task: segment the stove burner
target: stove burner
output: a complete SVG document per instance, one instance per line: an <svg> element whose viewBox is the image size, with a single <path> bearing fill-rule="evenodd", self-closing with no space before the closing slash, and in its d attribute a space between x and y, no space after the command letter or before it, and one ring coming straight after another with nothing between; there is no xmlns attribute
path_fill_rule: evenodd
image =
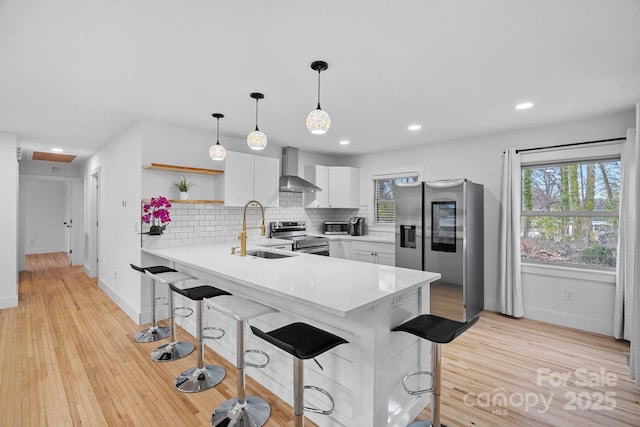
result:
<svg viewBox="0 0 640 427"><path fill-rule="evenodd" d="M289 240L293 241L293 250L302 253L308 253L329 256L329 242L326 237L312 236L307 236L306 231L306 225L304 221L279 221L270 223L270 237Z"/></svg>

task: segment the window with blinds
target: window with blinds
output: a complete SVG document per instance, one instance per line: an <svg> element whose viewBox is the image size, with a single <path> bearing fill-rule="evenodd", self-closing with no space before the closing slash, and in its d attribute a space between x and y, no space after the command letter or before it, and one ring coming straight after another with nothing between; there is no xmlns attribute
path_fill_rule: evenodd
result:
<svg viewBox="0 0 640 427"><path fill-rule="evenodd" d="M373 224L395 224L395 218L394 183L413 183L418 181L418 172L414 173L405 173L401 175L392 175L378 176L373 178Z"/></svg>

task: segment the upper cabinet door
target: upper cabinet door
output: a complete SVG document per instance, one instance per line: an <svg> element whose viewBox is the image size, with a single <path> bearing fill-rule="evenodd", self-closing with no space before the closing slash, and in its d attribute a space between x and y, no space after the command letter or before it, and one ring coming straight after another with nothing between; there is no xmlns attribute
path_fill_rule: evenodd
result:
<svg viewBox="0 0 640 427"><path fill-rule="evenodd" d="M310 172L305 174L306 179L322 189L322 191L316 192L310 192L304 193L305 205L309 208L325 208L329 207L329 167L320 165L316 165L305 170L309 170Z"/></svg>
<svg viewBox="0 0 640 427"><path fill-rule="evenodd" d="M359 208L359 200L360 176L359 169L351 167L339 167L315 165L311 170L312 174L306 174L307 179L309 179L316 185L320 187L324 191L312 193L305 193L305 204L307 208Z"/></svg>
<svg viewBox="0 0 640 427"><path fill-rule="evenodd" d="M279 207L279 159L228 151L225 161L224 188L224 200L225 206L245 206L248 201L257 200L265 207Z"/></svg>
<svg viewBox="0 0 640 427"><path fill-rule="evenodd" d="M253 199L253 155L228 151L225 159L224 190L224 198L225 206L244 206L249 200Z"/></svg>
<svg viewBox="0 0 640 427"><path fill-rule="evenodd" d="M354 171L358 171L354 168L348 167L331 167L329 171L329 203L330 207L341 208L357 208L359 204L356 200L359 196L359 192L354 190L354 185L356 185L359 190L359 173L356 178Z"/></svg>
<svg viewBox="0 0 640 427"><path fill-rule="evenodd" d="M279 207L279 176L280 174L279 159L259 156L254 156L254 199L259 201L265 207Z"/></svg>

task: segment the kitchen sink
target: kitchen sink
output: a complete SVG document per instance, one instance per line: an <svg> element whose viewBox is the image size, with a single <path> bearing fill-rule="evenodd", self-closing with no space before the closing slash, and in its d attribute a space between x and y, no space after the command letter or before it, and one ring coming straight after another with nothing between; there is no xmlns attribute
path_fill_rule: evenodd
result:
<svg viewBox="0 0 640 427"><path fill-rule="evenodd" d="M251 256L268 259L275 259L286 258L291 257L296 255L292 254L289 254L273 252L262 250L249 250L247 251L246 252L247 256Z"/></svg>

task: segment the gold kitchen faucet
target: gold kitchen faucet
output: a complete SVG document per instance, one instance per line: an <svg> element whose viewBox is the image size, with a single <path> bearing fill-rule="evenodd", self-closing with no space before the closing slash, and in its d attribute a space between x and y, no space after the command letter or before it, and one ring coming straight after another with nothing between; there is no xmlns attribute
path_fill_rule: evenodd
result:
<svg viewBox="0 0 640 427"><path fill-rule="evenodd" d="M262 204L256 200L251 200L244 206L243 216L242 229L240 234L238 238L240 241L240 256L246 256L246 235L247 229L261 229L261 236L265 236L265 223L264 208ZM261 211L261 218L262 222L261 226L247 227L246 222L246 215L247 209L251 204L256 204L260 207Z"/></svg>

